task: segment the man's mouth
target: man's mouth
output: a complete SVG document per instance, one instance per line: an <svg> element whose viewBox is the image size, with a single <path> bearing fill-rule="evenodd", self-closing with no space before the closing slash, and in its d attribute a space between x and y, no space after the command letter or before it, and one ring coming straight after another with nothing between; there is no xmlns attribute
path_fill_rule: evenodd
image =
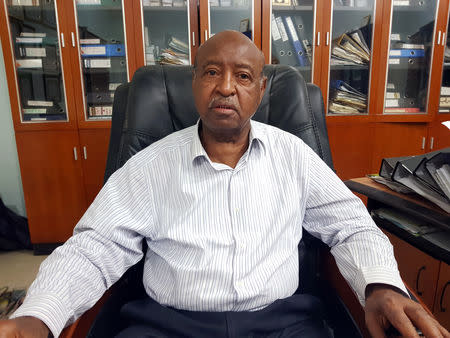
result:
<svg viewBox="0 0 450 338"><path fill-rule="evenodd" d="M237 110L235 106L231 104L228 104L216 103L212 105L212 109L218 112L225 113L225 114L237 112Z"/></svg>

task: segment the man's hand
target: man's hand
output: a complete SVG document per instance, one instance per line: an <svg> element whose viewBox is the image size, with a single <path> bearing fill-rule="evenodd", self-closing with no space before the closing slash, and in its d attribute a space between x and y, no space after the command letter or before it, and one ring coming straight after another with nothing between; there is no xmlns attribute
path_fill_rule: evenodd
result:
<svg viewBox="0 0 450 338"><path fill-rule="evenodd" d="M387 285L379 284L372 284L367 287L366 294L365 319L369 331L374 338L386 337L385 330L392 326L398 330L403 337L419 337L416 327L427 337L439 337L450 338L450 333L425 311L421 305L397 292L395 288Z"/></svg>
<svg viewBox="0 0 450 338"><path fill-rule="evenodd" d="M0 338L47 338L49 334L49 330L47 326L40 320L34 317L19 317L9 320L0 320Z"/></svg>

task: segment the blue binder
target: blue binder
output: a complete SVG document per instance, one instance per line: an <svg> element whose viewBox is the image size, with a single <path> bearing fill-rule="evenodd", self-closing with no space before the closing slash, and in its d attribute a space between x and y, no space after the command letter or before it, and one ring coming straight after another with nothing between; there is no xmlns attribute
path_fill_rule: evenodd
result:
<svg viewBox="0 0 450 338"><path fill-rule="evenodd" d="M423 49L391 49L389 55L390 58L415 58L424 57L425 55L425 50Z"/></svg>
<svg viewBox="0 0 450 338"><path fill-rule="evenodd" d="M125 56L125 48L124 44L108 44L104 45L82 45L81 48L86 47L95 47L102 48L104 49L104 53L97 53L93 54L83 53L81 56L85 58L88 57L121 57Z"/></svg>
<svg viewBox="0 0 450 338"><path fill-rule="evenodd" d="M283 19L285 23L287 33L292 44L297 58L300 66L307 66L309 65L309 61L305 50L302 43L299 39L294 25L291 17L286 15Z"/></svg>

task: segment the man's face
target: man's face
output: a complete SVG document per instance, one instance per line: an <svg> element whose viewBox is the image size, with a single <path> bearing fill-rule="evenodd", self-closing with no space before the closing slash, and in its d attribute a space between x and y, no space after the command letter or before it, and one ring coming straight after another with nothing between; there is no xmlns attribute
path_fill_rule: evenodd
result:
<svg viewBox="0 0 450 338"><path fill-rule="evenodd" d="M197 57L197 64L193 80L193 91L196 107L205 128L212 132L222 134L237 133L247 126L250 118L255 113L264 93L266 80L262 76L263 59L260 53L248 38L238 32L222 32L220 36L214 37L215 39L208 42L199 53Z"/></svg>

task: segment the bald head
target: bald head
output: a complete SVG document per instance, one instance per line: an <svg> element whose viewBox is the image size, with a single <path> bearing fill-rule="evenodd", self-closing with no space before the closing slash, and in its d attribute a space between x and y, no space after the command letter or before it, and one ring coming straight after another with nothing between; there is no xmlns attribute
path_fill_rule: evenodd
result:
<svg viewBox="0 0 450 338"><path fill-rule="evenodd" d="M234 50L237 52L244 49L248 56L256 61L255 67L260 67L261 71L260 75L262 76L262 70L265 63L264 55L249 38L240 32L232 30L226 30L218 33L213 36L200 46L197 52L194 63L194 71L196 71L200 61L207 57L212 53L220 53L220 51L227 51Z"/></svg>

